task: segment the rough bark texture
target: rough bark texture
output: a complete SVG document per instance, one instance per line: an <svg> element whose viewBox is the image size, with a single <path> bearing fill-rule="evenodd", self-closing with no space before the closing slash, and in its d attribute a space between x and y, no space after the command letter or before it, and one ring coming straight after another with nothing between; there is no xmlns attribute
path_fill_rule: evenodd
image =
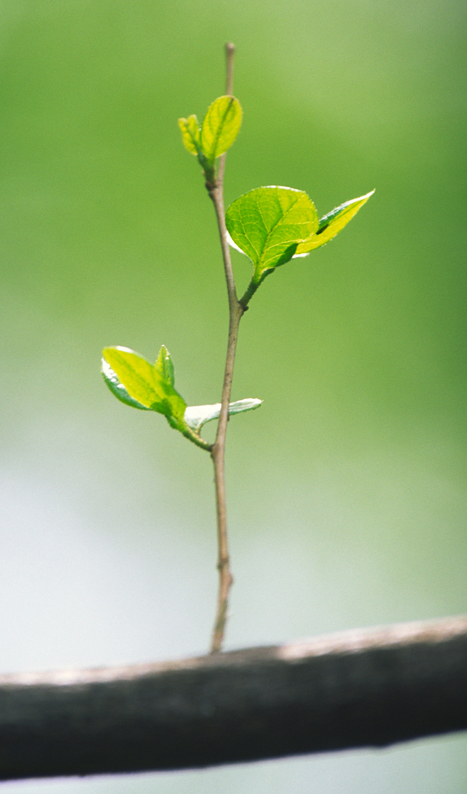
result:
<svg viewBox="0 0 467 794"><path fill-rule="evenodd" d="M381 746L425 736L467 729L467 617L341 633L277 647L256 648L159 664L138 665L128 667L0 676L0 780L11 779L190 768L349 748Z"/></svg>

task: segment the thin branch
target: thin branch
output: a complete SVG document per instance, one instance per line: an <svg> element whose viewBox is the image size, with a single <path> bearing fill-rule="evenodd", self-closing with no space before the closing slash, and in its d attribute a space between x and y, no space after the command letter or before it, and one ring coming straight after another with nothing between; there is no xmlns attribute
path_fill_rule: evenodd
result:
<svg viewBox="0 0 467 794"><path fill-rule="evenodd" d="M232 42L228 42L225 44L226 60L226 95L232 96L233 92L233 66L235 50L235 46Z"/></svg>
<svg viewBox="0 0 467 794"><path fill-rule="evenodd" d="M221 650L224 637L228 606L228 596L233 580L230 569L228 544L225 481L225 449L229 406L239 325L242 316L245 310L238 301L232 268L226 228L223 193L223 182L226 154L221 155L217 177L214 183L207 181L207 189L214 204L221 243L229 306L229 325L228 342L221 403L221 408L216 437L211 453L214 466L216 499L218 550L219 585L217 607L210 652L215 653ZM226 47L226 93L231 95L233 86L233 68L234 46L229 43Z"/></svg>
<svg viewBox="0 0 467 794"><path fill-rule="evenodd" d="M233 43L229 42L225 44L226 67L226 95L232 96L233 92L233 84L234 62L235 48ZM223 184L224 175L226 158L226 153L220 157L217 181Z"/></svg>
<svg viewBox="0 0 467 794"><path fill-rule="evenodd" d="M11 779L183 769L362 747L379 747L422 737L467 729L467 616L423 623L401 624L384 628L350 631L283 646L250 649L171 662L125 667L0 676L0 780Z"/></svg>

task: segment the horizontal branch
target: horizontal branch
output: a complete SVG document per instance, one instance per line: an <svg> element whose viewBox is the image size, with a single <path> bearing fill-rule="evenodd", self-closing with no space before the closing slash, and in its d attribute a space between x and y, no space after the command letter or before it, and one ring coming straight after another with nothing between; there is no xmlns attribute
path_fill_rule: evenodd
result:
<svg viewBox="0 0 467 794"><path fill-rule="evenodd" d="M305 642L245 650L163 663L124 667L0 676L0 780L10 779L193 768L350 748L382 746L420 737L467 729L467 616L329 635Z"/></svg>

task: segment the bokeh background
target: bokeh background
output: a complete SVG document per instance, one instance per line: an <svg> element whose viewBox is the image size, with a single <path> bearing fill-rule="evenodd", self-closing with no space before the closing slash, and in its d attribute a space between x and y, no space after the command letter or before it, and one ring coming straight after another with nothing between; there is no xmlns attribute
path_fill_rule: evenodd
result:
<svg viewBox="0 0 467 794"><path fill-rule="evenodd" d="M182 149L176 119L194 113L201 117L213 99L224 92L223 43L230 38L237 46L235 89L245 112L243 130L227 158L226 203L255 186L277 184L307 190L321 214L376 187L376 194L337 239L308 257L282 267L262 285L242 323L233 398L262 397L263 407L230 422L227 466L232 562L235 576L227 648L274 643L348 628L463 613L467 610L467 557L465 451L466 343L465 118L466 114L465 5L458 0L330 0L322 4L301 0L196 0L0 0L1 390L0 670L4 672L139 662L203 653L208 647L217 586L212 474L209 457L173 432L162 417L131 410L112 398L99 376L100 351L104 345L123 344L151 358L166 343L175 361L178 388L191 405L219 400L226 340L227 302L214 218L195 159ZM412 794L464 794L467 789L467 741L457 735L380 751L362 751L192 772L3 784L4 794L189 794L208 791ZM234 267L240 291L249 279L250 263L235 253Z"/></svg>

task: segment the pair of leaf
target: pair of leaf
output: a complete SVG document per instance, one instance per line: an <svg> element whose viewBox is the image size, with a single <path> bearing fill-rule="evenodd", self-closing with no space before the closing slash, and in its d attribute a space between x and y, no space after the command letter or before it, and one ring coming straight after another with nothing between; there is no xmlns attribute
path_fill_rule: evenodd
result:
<svg viewBox="0 0 467 794"><path fill-rule="evenodd" d="M234 142L240 129L242 118L242 107L236 98L232 96L221 96L211 104L201 126L195 114L188 117L188 119L180 118L178 122L182 135L182 140L185 147L190 153L197 156L202 166L212 168L215 159L227 151Z"/></svg>
<svg viewBox="0 0 467 794"><path fill-rule="evenodd" d="M171 426L202 448L210 450L212 446L200 437L199 433L204 424L219 417L221 404L187 407L186 403L174 387L174 367L169 351L162 345L154 365L131 349L123 347L109 347L104 349L102 361L102 373L107 386L117 398L126 404L142 410L152 410L164 415ZM229 415L255 409L263 402L256 399L248 399L229 404Z"/></svg>
<svg viewBox="0 0 467 794"><path fill-rule="evenodd" d="M319 220L314 204L305 192L286 187L270 186L252 190L241 196L231 204L226 213L226 224L230 237L229 243L253 260L254 270L252 284L256 286L276 267L286 263L295 256L304 256L332 239L351 219L366 202L374 191L356 199L344 203Z"/></svg>

